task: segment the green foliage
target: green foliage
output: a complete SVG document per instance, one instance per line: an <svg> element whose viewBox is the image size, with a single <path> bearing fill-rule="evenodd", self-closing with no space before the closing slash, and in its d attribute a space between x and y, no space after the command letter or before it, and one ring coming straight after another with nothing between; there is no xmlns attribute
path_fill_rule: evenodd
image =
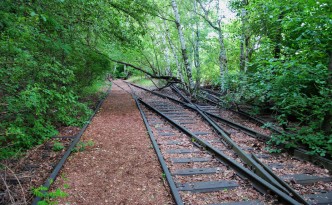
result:
<svg viewBox="0 0 332 205"><path fill-rule="evenodd" d="M94 142L91 140L84 142L78 142L76 146L74 147L72 151L75 152L81 152L86 150L86 148L94 146Z"/></svg>
<svg viewBox="0 0 332 205"><path fill-rule="evenodd" d="M305 145L307 150L310 150L308 154L324 156L332 154L332 135L328 136L325 135L321 132L314 131L312 128L308 127L304 127L298 132L293 134L291 133L280 135L273 136L269 143L271 145L284 145L286 149L287 148L294 148L299 146L300 145ZM272 148L269 150L273 150Z"/></svg>
<svg viewBox="0 0 332 205"><path fill-rule="evenodd" d="M60 151L64 149L64 146L61 142L55 141L53 145L53 149L52 147L53 151Z"/></svg>
<svg viewBox="0 0 332 205"><path fill-rule="evenodd" d="M148 2L144 0L134 4L130 0L118 1L83 1L79 0L67 1L55 1L51 0L39 1L20 1L2 0L0 4L0 159L6 158L40 143L57 134L56 127L61 126L81 126L91 113L85 100L88 95L86 91L102 80L110 70L111 65L104 47L110 50L118 44L124 47L139 44L137 36L144 33L144 29L140 26L145 18L143 12L150 11Z"/></svg>
<svg viewBox="0 0 332 205"><path fill-rule="evenodd" d="M136 84L141 86L145 86L149 87L150 86L154 86L154 85L151 80L143 77L135 76L130 78L129 77L128 81ZM159 81L155 82L155 79L154 82L158 85L159 82L157 82Z"/></svg>
<svg viewBox="0 0 332 205"><path fill-rule="evenodd" d="M165 181L166 179L166 174L164 173L162 173L162 180Z"/></svg>
<svg viewBox="0 0 332 205"><path fill-rule="evenodd" d="M283 144L289 148L299 146L304 146L313 154L324 156L332 153L330 140L331 136L323 132L322 127L323 119L332 109L331 95L332 88L329 82L329 75L328 67L332 42L330 31L332 27L330 18L331 8L327 2L301 1L291 4L285 1L254 1L245 7L250 14L249 25L250 31L260 43L253 46L257 50L252 54L249 64L248 73L237 73L228 80L228 86L233 92L224 98L237 103L249 102L262 108L268 108L276 114L280 125L288 126L290 121L297 123L300 128L294 129L295 134L286 134L273 137L270 143L278 145ZM244 6L238 1L233 1L234 7L240 8Z"/></svg>
<svg viewBox="0 0 332 205"><path fill-rule="evenodd" d="M40 187L34 188L32 191L34 196L42 198L42 200L38 202L38 205L49 205L58 204L58 202L54 201L55 199L60 198L64 198L70 196L59 188L58 188L54 191L49 191L47 187L41 186ZM69 188L67 184L65 187L65 188Z"/></svg>

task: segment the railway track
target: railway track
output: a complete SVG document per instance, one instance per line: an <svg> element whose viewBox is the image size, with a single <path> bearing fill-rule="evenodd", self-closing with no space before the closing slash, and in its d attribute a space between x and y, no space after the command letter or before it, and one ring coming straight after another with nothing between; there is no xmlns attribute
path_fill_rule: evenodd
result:
<svg viewBox="0 0 332 205"><path fill-rule="evenodd" d="M290 131L284 130L265 120L252 116L248 113L242 110L227 109L223 109L219 107L218 101L209 100L209 98L205 96L201 96L206 103L204 105L200 105L202 110L208 115L217 120L228 126L238 130L241 130L247 134L260 140L265 142L270 140L270 135L275 134L280 135ZM292 155L298 158L308 161L325 168L332 172L332 160L323 157L310 155L304 148L297 147L299 148L292 148L287 150ZM268 129L263 129L260 127L265 127ZM287 147L283 143L282 147ZM255 129L250 128L254 127Z"/></svg>
<svg viewBox="0 0 332 205"><path fill-rule="evenodd" d="M264 150L265 146L264 139L258 137L249 130L242 131L231 126L213 115L218 115L217 111L211 112L212 108L207 105L198 105L191 103L184 95L177 96L169 90L163 94L136 87L132 90L137 103L140 108L147 127L155 143L155 150L159 150L160 160L164 165L167 178L177 204L275 204L280 202L284 204L332 204L332 179L326 170L313 165L293 158L287 154L275 155Z"/></svg>

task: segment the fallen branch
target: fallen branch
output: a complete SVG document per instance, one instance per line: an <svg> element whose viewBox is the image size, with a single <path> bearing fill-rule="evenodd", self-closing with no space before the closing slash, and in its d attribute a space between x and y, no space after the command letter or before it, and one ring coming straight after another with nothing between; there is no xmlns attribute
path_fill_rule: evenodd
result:
<svg viewBox="0 0 332 205"><path fill-rule="evenodd" d="M162 86L163 87L158 87L158 85L154 82L152 78L149 78L152 83L153 83L156 88L157 89L155 89L152 91L158 90L159 91L163 89L172 85L174 83L172 82L167 82L166 85Z"/></svg>
<svg viewBox="0 0 332 205"><path fill-rule="evenodd" d="M110 61L114 62L131 67L135 69L136 70L140 71L149 76L152 78L165 80L169 82L170 83L181 83L181 80L173 76L167 76L169 75L162 76L156 75L146 71L143 69L139 67L129 63L113 59L106 55L107 54L102 53L95 49L94 51L99 54L107 57Z"/></svg>
<svg viewBox="0 0 332 205"><path fill-rule="evenodd" d="M167 80L168 81L172 81L172 83L180 83L181 81L177 78L173 76L166 76L168 75L163 76L155 75L148 72L143 69L129 63L116 60L109 58L111 61L121 64L131 67L144 73L152 78L159 79Z"/></svg>

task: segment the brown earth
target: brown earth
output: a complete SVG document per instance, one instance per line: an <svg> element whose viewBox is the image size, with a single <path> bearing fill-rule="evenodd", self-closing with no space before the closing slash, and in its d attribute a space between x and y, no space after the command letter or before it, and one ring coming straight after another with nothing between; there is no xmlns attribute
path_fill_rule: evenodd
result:
<svg viewBox="0 0 332 205"><path fill-rule="evenodd" d="M110 96L104 102L99 112L94 118L82 138L83 141L93 140L94 144L93 148L87 148L85 151L73 154L70 156L52 189L59 188L69 194L69 196L60 200L60 204L169 204L173 204L168 188L162 178L162 171L150 141L145 127L135 103L130 94L121 89L117 86L113 85ZM114 81L127 91L129 91L128 87L124 82L118 81ZM68 184L70 188L63 188L67 186Z"/></svg>

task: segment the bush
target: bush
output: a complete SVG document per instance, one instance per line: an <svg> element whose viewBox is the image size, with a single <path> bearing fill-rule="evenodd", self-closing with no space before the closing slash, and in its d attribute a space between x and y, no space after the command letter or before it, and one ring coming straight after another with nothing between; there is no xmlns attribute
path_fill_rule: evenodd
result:
<svg viewBox="0 0 332 205"><path fill-rule="evenodd" d="M304 128L299 130L295 129L295 134L291 134L275 137L272 140L279 143L287 141L289 146L297 146L301 144L307 147L314 154L319 154L323 156L327 154L332 154L330 137L323 134L321 127L324 117L332 108L332 103L328 94L332 92L327 84L328 74L326 67L319 63L315 65L296 59L283 60L271 59L269 60L260 58L253 61L250 67L251 71L245 78L242 73L235 76L228 80L228 85L232 92L223 98L230 102L245 103L249 102L264 108L269 108L272 112L276 113L280 125L287 126L290 121L298 123L297 125Z"/></svg>

